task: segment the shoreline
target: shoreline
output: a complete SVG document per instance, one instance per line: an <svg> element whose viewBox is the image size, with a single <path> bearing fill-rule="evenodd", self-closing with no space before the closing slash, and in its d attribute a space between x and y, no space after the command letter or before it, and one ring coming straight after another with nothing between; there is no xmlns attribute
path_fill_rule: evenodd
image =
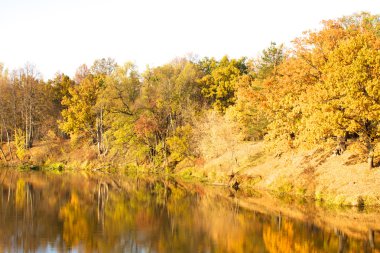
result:
<svg viewBox="0 0 380 253"><path fill-rule="evenodd" d="M137 182L146 180L150 182L159 181L164 182L165 187L169 187L172 192L176 186L188 192L195 192L202 197L209 198L219 198L238 205L240 208L285 220L289 219L309 223L324 230L334 232L338 236L347 236L363 240L370 240L369 235L375 236L380 230L380 220L378 220L380 212L377 208L369 207L328 206L320 205L316 202L310 201L303 202L295 198L278 198L268 191L249 189L243 189L236 191L230 188L219 186L211 186L204 183L196 182L186 182L179 178L161 174L157 175L148 174L130 175L123 175L117 176L117 173L90 172L82 170L76 171L63 171L61 175L49 172L41 174L37 171L11 171L12 176L5 180L4 185L10 185L14 184L18 178L23 178L25 182L29 182L37 187L43 187L38 177L45 175L42 177L55 177L66 176L73 177L78 183L78 176L86 178L85 185L102 183L106 183L110 189L117 191L130 188L129 180L122 180L128 178Z"/></svg>
<svg viewBox="0 0 380 253"><path fill-rule="evenodd" d="M37 170L57 172L74 171L74 172L83 171L94 173L101 172L113 174L122 173L147 173L172 176L188 181L243 189L264 190L279 198L288 197L298 199L310 199L317 203L327 206L350 206L363 207L380 206L380 171L376 168L371 170L367 169L365 162L352 161L357 156L353 151L347 150L342 156L334 156L329 152L320 148L307 151L303 151L283 153L281 156L268 152L263 142L244 142L216 157L205 160L202 164L196 164L190 160L178 165L174 170L158 169L127 164L120 158L105 159L101 157L89 159L85 152L89 147L83 147L73 151L60 153L56 152L58 144L50 143L42 143L30 150L30 160L26 162L16 161L1 164L1 166L22 170ZM69 143L61 143L62 150L70 150ZM50 154L45 151L48 146L55 147ZM77 156L81 153L85 155Z"/></svg>

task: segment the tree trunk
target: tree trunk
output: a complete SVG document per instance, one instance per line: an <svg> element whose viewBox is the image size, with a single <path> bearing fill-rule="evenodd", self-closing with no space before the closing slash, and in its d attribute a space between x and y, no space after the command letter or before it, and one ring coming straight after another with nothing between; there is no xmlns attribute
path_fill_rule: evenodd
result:
<svg viewBox="0 0 380 253"><path fill-rule="evenodd" d="M25 144L25 149L28 149L28 120L27 116L28 114L29 113L25 112L25 142L24 146Z"/></svg>
<svg viewBox="0 0 380 253"><path fill-rule="evenodd" d="M374 148L369 137L367 139L367 143L368 157L368 161L367 159L368 163L369 169L372 169L374 166Z"/></svg>
<svg viewBox="0 0 380 253"><path fill-rule="evenodd" d="M28 148L31 148L33 144L33 124L32 107L32 103L30 103L29 112L29 135L28 144Z"/></svg>
<svg viewBox="0 0 380 253"><path fill-rule="evenodd" d="M10 138L7 126L6 126L4 118L2 118L2 122L4 127L4 129L6 133L7 142L8 150L10 156L10 160L13 160L13 156L10 142Z"/></svg>
<svg viewBox="0 0 380 253"><path fill-rule="evenodd" d="M347 135L346 133L342 136L337 137L337 145L333 153L335 155L342 155L345 150L346 150Z"/></svg>
<svg viewBox="0 0 380 253"><path fill-rule="evenodd" d="M101 107L99 116L97 120L97 141L98 151L99 155L102 155L104 153L105 147L104 149L103 134L103 107L102 109Z"/></svg>
<svg viewBox="0 0 380 253"><path fill-rule="evenodd" d="M6 130L7 141L8 149L11 159L12 160L13 160L12 147L11 149L10 138L8 131L8 129L4 129Z"/></svg>
<svg viewBox="0 0 380 253"><path fill-rule="evenodd" d="M368 163L369 169L372 169L374 166L374 162L373 164L374 158L374 153L373 149L370 149L368 155Z"/></svg>
<svg viewBox="0 0 380 253"><path fill-rule="evenodd" d="M163 143L164 147L163 147L164 163L164 167L166 168L168 167L168 163L167 152L166 142L164 139Z"/></svg>

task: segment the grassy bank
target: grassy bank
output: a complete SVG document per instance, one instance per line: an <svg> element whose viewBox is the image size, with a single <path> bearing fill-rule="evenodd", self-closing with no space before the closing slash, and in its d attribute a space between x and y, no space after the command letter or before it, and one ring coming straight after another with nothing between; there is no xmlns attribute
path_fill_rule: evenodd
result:
<svg viewBox="0 0 380 253"><path fill-rule="evenodd" d="M239 145L232 151L227 152L213 159L204 162L204 164L195 168L181 170L178 174L187 177L195 177L202 180L218 184L224 184L232 186L238 184L240 188L252 188L269 190L279 197L311 198L324 205L361 206L380 206L380 182L379 178L380 172L378 168L369 170L366 162L359 159L359 154L349 149L340 156L332 155L331 149L318 148L307 151L290 152L279 155L266 150L263 142L247 142Z"/></svg>
<svg viewBox="0 0 380 253"><path fill-rule="evenodd" d="M289 152L280 155L267 150L263 142L242 142L214 158L206 160L188 160L181 164L173 171L157 168L138 166L132 161L128 161L118 156L98 157L96 147L82 144L77 146L68 141L56 140L47 142L39 142L25 155L24 160L16 159L6 162L2 159L3 165L8 165L23 169L57 171L78 170L111 172L137 172L142 171L147 172L172 173L183 179L200 181L211 184L228 186L243 189L251 188L268 190L280 198L312 199L324 205L359 206L380 206L380 172L377 168L369 170L366 165L365 161L361 161L358 154L348 148L341 156L335 156L331 154L331 150L319 148L307 151Z"/></svg>

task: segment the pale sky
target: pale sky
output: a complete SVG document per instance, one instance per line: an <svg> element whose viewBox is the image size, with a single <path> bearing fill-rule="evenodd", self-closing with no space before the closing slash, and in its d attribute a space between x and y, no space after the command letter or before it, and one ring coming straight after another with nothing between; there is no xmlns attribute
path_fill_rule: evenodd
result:
<svg viewBox="0 0 380 253"><path fill-rule="evenodd" d="M27 61L34 64L45 79L52 78L57 71L73 76L77 67L84 63L91 66L95 59L106 57L114 58L120 65L129 60L133 62L143 71L146 65L157 66L168 62L176 57L192 53L202 57L206 56L219 58L226 54L232 57L255 57L273 41L290 45L290 41L299 36L306 30L319 28L321 20L332 19L362 11L380 14L380 0L249 0L87 0L0 0L0 60L8 69L22 68Z"/></svg>

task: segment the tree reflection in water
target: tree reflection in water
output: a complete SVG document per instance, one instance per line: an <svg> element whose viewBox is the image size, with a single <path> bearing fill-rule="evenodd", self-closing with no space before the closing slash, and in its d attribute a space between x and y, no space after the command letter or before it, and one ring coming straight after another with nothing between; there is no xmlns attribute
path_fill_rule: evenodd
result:
<svg viewBox="0 0 380 253"><path fill-rule="evenodd" d="M371 252L376 251L376 230L368 231L368 240L361 240L350 238L343 232L338 230L332 231L321 229L310 223L292 220L282 215L276 216L259 213L242 209L236 197L226 189L205 188L200 185L183 183L167 178L135 177L107 177L103 175L93 176L44 174L39 172L15 173L7 176L0 187L0 252L35 251L41 252L50 251L64 252L74 250L81 252L226 252L238 253L249 252Z"/></svg>

